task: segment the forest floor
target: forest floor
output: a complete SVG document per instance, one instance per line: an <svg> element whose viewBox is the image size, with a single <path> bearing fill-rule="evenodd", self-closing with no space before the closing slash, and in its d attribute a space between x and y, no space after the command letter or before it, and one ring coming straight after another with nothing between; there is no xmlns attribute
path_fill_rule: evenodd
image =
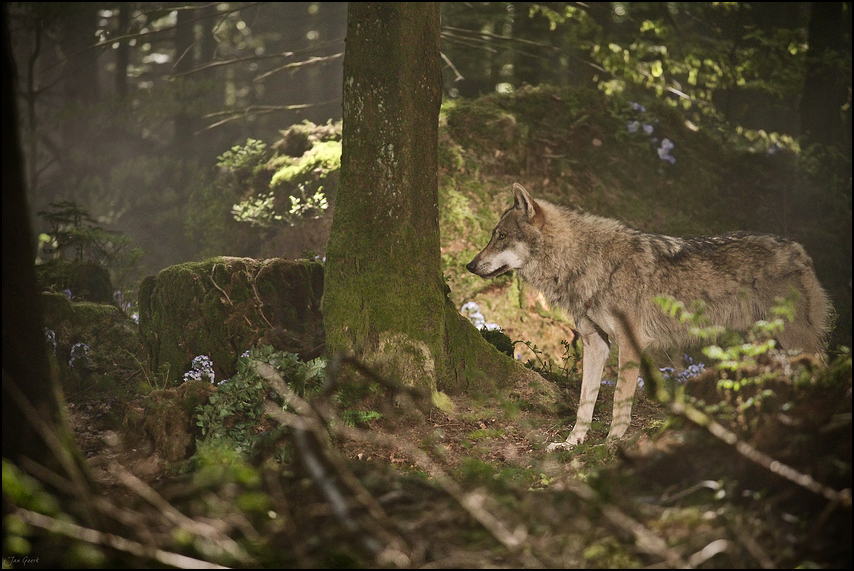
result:
<svg viewBox="0 0 854 571"><path fill-rule="evenodd" d="M141 499L150 488L194 520L218 521L216 527L246 547L249 559L219 559L236 566L333 567L387 566L460 568L689 566L694 567L839 567L851 563L851 388L849 367L847 386L818 377L806 391L784 382L765 386L776 394L762 403L763 413L749 410L727 423L738 439L734 445L675 415L639 389L630 430L618 445L605 444L614 387L603 384L588 441L571 450L548 453L545 444L563 439L570 428L579 386L573 381L562 387L568 403L550 410L505 402L499 397L454 397L455 412L393 406L382 418L356 428L339 427L326 445L289 438L293 463L271 468L270 462L255 465L262 477L255 487L270 495L275 509L258 514L241 505L239 488L252 488L220 473L218 482L199 485L200 463L183 468L164 462L118 411L137 410L141 403L97 400L69 404L69 416L78 440L107 496L139 510L141 521L167 522L162 507ZM707 390L715 375L711 371L699 379L695 391ZM161 536L174 535L174 524L162 523ZM312 472L311 459L326 468Z"/></svg>

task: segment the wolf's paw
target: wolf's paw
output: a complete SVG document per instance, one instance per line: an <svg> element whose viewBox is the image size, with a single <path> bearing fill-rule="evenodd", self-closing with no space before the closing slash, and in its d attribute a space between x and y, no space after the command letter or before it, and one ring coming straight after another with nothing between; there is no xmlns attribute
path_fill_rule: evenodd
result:
<svg viewBox="0 0 854 571"><path fill-rule="evenodd" d="M566 442L555 442L557 443L552 443L547 446L546 451L548 452L552 452L560 450L568 450L574 447Z"/></svg>
<svg viewBox="0 0 854 571"><path fill-rule="evenodd" d="M610 431L606 438L606 443L613 443L617 442L623 438L626 432L628 427L628 423L623 423L619 424L615 423L612 427Z"/></svg>
<svg viewBox="0 0 854 571"><path fill-rule="evenodd" d="M549 444L546 450L549 452L560 450L569 450L581 443L585 440L586 435L576 435L570 434L566 441L562 442L553 443Z"/></svg>

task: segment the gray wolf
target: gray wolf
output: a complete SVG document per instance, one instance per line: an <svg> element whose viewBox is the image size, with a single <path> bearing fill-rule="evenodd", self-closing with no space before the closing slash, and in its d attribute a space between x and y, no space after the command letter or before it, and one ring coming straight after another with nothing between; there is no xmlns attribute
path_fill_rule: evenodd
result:
<svg viewBox="0 0 854 571"><path fill-rule="evenodd" d="M797 291L795 319L776 338L784 350L798 350L823 355L823 340L827 332L830 307L828 297L814 274L812 261L800 244L777 236L744 232L693 238L680 238L643 233L612 220L533 199L521 185L513 184L514 204L503 213L486 247L465 267L482 278L492 278L514 269L524 281L541 291L549 302L563 308L573 319L582 341L582 388L576 423L565 442L550 444L549 449L573 446L586 439L611 342L618 346L618 375L609 440L620 439L629 427L632 402L638 382L640 351L653 347L666 348L691 344L688 326L669 316L653 301L656 296L665 295L687 303L698 299L705 304L704 314L710 324L745 331L757 320L765 318L776 299Z"/></svg>

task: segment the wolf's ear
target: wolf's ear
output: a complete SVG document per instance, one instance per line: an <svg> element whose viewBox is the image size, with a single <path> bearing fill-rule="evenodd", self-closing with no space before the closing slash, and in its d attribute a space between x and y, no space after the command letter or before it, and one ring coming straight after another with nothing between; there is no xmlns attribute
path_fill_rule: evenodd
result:
<svg viewBox="0 0 854 571"><path fill-rule="evenodd" d="M532 198L523 186L518 183L514 183L513 187L514 197L514 207L522 211L530 223L541 229L545 221L542 210L538 203Z"/></svg>
<svg viewBox="0 0 854 571"><path fill-rule="evenodd" d="M530 219L535 213L537 206L533 199L522 185L518 183L514 183L513 187L514 199L514 207L523 211L527 216Z"/></svg>

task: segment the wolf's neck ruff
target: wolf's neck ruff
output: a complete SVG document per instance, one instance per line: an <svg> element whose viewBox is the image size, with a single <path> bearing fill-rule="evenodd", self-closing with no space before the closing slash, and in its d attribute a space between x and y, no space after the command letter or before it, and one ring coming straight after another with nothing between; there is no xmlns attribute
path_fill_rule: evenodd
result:
<svg viewBox="0 0 854 571"><path fill-rule="evenodd" d="M575 445L586 437L611 344L619 348L619 371L610 439L622 437L629 425L631 404L637 384L639 352L654 344L664 347L683 346L693 342L687 326L668 317L652 300L662 294L684 302L702 301L711 324L745 330L757 320L764 319L777 300L796 293L795 318L777 338L783 348L821 354L829 316L829 301L814 272L812 261L800 244L777 236L740 232L695 238L680 238L642 233L613 220L534 200L520 184L513 184L514 205L504 212L486 247L466 266L469 271L487 279L512 270L571 315L582 339L582 393L576 425L565 442L555 446Z"/></svg>

